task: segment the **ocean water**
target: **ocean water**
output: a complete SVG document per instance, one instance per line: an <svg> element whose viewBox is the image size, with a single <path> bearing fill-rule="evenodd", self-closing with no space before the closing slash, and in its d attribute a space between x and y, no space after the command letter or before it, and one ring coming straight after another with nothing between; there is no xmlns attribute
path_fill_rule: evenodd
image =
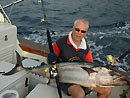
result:
<svg viewBox="0 0 130 98"><path fill-rule="evenodd" d="M49 30L51 33L52 41L54 42L55 41L62 36L68 34L72 29L73 23L76 19L81 18L85 19L89 21L89 29L85 37L91 49L94 60L96 60L100 62L105 63L105 56L110 54L114 56L114 58L117 58L126 51L130 49L130 0L44 0L44 2L47 19ZM47 41L45 23L40 21L42 17L43 19L43 13L41 3L40 3L36 0L24 0L24 1L18 4L13 7L6 8L5 10L8 14L12 23L12 24L17 25L18 29L18 36L24 37L24 38L32 40L38 43L44 44L48 44ZM116 66L119 66L125 70L129 72L130 72L130 56L127 56L118 63L117 62ZM11 2L16 1L14 0L0 0L1 5L3 6Z"/></svg>

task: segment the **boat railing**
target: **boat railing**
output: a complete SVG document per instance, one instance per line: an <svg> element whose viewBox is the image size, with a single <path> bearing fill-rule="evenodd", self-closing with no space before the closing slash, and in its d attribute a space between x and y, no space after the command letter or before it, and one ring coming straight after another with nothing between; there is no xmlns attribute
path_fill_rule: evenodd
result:
<svg viewBox="0 0 130 98"><path fill-rule="evenodd" d="M4 6L3 7L0 3L0 10L1 10L5 20L4 21L11 24L11 22L9 18L10 15L15 4L17 4L25 0L17 0L17 1L10 3ZM9 7L12 6L10 10L10 12L9 16L7 15L4 9Z"/></svg>

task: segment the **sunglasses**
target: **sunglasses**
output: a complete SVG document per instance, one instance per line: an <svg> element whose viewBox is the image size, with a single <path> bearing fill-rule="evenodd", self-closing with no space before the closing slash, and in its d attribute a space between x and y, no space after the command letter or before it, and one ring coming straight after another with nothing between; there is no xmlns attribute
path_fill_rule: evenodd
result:
<svg viewBox="0 0 130 98"><path fill-rule="evenodd" d="M86 31L85 30L80 30L79 28L75 28L75 31L80 32L81 31L81 33L86 33Z"/></svg>

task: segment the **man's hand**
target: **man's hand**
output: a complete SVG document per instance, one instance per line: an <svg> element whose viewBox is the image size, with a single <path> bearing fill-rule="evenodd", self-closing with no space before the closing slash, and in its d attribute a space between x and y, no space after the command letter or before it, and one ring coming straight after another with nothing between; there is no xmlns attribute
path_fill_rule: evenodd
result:
<svg viewBox="0 0 130 98"><path fill-rule="evenodd" d="M48 56L48 63L51 64L55 64L57 60L57 54L55 53L49 53Z"/></svg>

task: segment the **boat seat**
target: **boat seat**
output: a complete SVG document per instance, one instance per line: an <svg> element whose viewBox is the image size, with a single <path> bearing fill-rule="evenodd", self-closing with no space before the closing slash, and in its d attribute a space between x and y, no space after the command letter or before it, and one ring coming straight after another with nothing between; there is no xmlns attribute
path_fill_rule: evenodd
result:
<svg viewBox="0 0 130 98"><path fill-rule="evenodd" d="M6 73L10 71L11 69L15 67L15 64L12 64L8 62L4 61L0 61L0 73Z"/></svg>
<svg viewBox="0 0 130 98"><path fill-rule="evenodd" d="M16 90L19 94L20 98L25 98L26 94L27 96L28 90L28 86L26 86L26 83L28 83L29 77L29 75L27 71L23 70L21 71L16 73L12 75L6 76L0 74L0 95L2 95L5 91L10 90ZM10 63L5 61L0 61L0 72L4 72L6 73L12 69L13 67L14 69L15 64ZM3 97L6 98L8 97ZM11 96L10 98L12 98Z"/></svg>

